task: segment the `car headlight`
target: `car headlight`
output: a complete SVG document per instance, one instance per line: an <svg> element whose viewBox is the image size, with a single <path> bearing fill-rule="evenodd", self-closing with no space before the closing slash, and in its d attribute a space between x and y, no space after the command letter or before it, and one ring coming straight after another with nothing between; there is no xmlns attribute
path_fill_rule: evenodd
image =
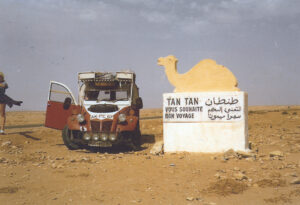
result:
<svg viewBox="0 0 300 205"><path fill-rule="evenodd" d="M99 135L96 133L94 133L93 136L93 140L95 140L95 141L99 140Z"/></svg>
<svg viewBox="0 0 300 205"><path fill-rule="evenodd" d="M78 114L77 117L78 122L80 123L84 122L85 119L83 115L82 114Z"/></svg>
<svg viewBox="0 0 300 205"><path fill-rule="evenodd" d="M101 136L101 140L106 141L108 138L108 134L106 133L102 133Z"/></svg>
<svg viewBox="0 0 300 205"><path fill-rule="evenodd" d="M83 137L85 140L90 140L91 138L91 136L87 133L85 133Z"/></svg>
<svg viewBox="0 0 300 205"><path fill-rule="evenodd" d="M115 141L117 138L116 134L112 133L109 135L109 139L112 141Z"/></svg>
<svg viewBox="0 0 300 205"><path fill-rule="evenodd" d="M119 122L125 122L126 120L126 115L124 114L120 114L118 118L119 120Z"/></svg>

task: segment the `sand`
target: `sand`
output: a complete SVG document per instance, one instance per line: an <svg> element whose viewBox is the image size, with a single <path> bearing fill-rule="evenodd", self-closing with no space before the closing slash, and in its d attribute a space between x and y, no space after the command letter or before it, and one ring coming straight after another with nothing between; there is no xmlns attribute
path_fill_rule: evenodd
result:
<svg viewBox="0 0 300 205"><path fill-rule="evenodd" d="M97 153L86 150L69 151L63 144L60 131L43 127L45 112L7 112L7 134L0 137L0 198L1 204L208 204L299 204L300 194L300 106L279 106L261 107L249 107L249 137L251 152L247 154L231 151L224 153L203 154L179 153L153 156L149 152L155 141L162 140L162 118L148 119L161 116L161 109L145 110L141 111L141 129L143 140L142 150L135 152L127 148L117 150L113 149L102 149Z"/></svg>

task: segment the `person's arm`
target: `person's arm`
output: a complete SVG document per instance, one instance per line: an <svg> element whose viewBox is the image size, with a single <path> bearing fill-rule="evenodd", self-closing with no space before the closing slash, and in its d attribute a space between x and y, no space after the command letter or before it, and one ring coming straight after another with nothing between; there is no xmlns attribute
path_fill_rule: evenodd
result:
<svg viewBox="0 0 300 205"><path fill-rule="evenodd" d="M1 84L0 82L0 87L6 89L8 88L8 84L6 82L2 82Z"/></svg>

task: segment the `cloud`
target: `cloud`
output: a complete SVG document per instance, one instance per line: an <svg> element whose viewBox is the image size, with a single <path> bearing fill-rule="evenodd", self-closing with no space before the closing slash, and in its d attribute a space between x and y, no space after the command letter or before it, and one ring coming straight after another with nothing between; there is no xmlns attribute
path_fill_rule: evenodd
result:
<svg viewBox="0 0 300 205"><path fill-rule="evenodd" d="M167 0L155 1L153 0L151 4L145 4L141 7L139 7L141 17L145 19L150 24L162 24L167 25L185 33L196 34L202 33L211 30L215 33L215 27L219 27L221 30L229 26L233 27L242 25L244 23L248 24L255 23L259 21L267 21L267 23L276 23L277 18L287 24L290 24L289 20L295 18L300 17L300 12L298 8L300 7L300 1L270 0L263 1L259 0L237 0L201 1L173 1ZM128 2L136 6L141 5L140 1L132 0L122 0Z"/></svg>
<svg viewBox="0 0 300 205"><path fill-rule="evenodd" d="M83 21L92 21L99 20L106 25L112 22L117 26L124 23L124 18L131 18L131 23L139 23L142 19L149 26L165 26L182 33L195 35L196 34L206 33L210 31L222 30L229 26L234 28L239 26L246 22L246 24L256 23L259 21L269 21L266 23L274 23L278 19L286 24L291 24L290 19L300 17L300 1L294 0L287 1L285 0L220 0L216 1L206 0L199 1L197 0L186 1L178 0L147 0L143 1L137 0L122 0L118 1L92 0L87 1L85 0L29 0L21 3L15 0L10 0L16 4L21 4L43 10L59 10L76 15Z"/></svg>
<svg viewBox="0 0 300 205"><path fill-rule="evenodd" d="M150 23L168 24L172 23L176 18L173 17L173 15L160 12L156 11L147 12L141 11L140 13L141 17L142 17L148 21Z"/></svg>
<svg viewBox="0 0 300 205"><path fill-rule="evenodd" d="M79 15L80 19L85 20L86 20L90 21L95 20L97 19L97 15L96 11L92 10L86 10L82 11Z"/></svg>

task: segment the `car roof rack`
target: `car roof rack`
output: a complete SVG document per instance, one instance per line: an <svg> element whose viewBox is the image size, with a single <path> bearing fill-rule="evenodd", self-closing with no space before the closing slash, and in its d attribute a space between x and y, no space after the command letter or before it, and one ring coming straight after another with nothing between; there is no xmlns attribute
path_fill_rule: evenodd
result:
<svg viewBox="0 0 300 205"><path fill-rule="evenodd" d="M78 73L78 81L87 82L112 82L116 81L121 82L135 82L135 73L130 71L123 71L114 73L110 72L96 72L90 71L92 72L84 72Z"/></svg>

